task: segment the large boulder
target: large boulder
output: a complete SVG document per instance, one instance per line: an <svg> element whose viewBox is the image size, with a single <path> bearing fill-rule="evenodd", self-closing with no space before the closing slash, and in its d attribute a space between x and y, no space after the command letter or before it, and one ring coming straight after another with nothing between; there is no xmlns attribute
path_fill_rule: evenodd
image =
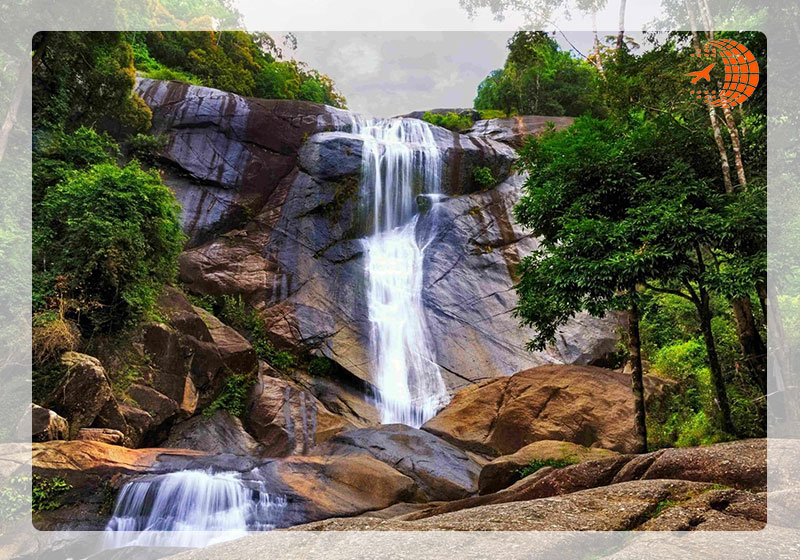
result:
<svg viewBox="0 0 800 560"><path fill-rule="evenodd" d="M305 521L324 519L329 517L358 515L367 511L383 509L396 503L410 501L416 497L417 489L413 480L373 457L364 455L348 456L299 456L273 460L243 475L246 480L264 484L274 494L284 496L288 501L284 524L289 525Z"/></svg>
<svg viewBox="0 0 800 560"><path fill-rule="evenodd" d="M258 456L263 454L264 448L249 434L244 430L241 420L224 410L218 410L209 415L201 414L174 426L167 439L162 445L167 448L191 449L212 454L225 454L251 456Z"/></svg>
<svg viewBox="0 0 800 560"><path fill-rule="evenodd" d="M766 491L767 483L767 443L765 439L752 439L699 447L665 449L637 456L616 475L614 482L622 482L635 479L678 479L714 483L752 491Z"/></svg>
<svg viewBox="0 0 800 560"><path fill-rule="evenodd" d="M548 365L534 368L504 378L492 379L460 391L442 411L424 425L423 429L441 437L462 448L491 456L509 455L531 443L542 440L554 440L571 442L587 447L597 447L627 453L637 450L637 443L633 429L633 402L628 375L596 367L568 365ZM658 386L658 380L648 376L646 386L651 394Z"/></svg>
<svg viewBox="0 0 800 560"><path fill-rule="evenodd" d="M26 441L39 442L68 439L69 434L69 425L66 419L65 419L53 411L35 404L31 404L17 425L15 432L15 440L25 442Z"/></svg>
<svg viewBox="0 0 800 560"><path fill-rule="evenodd" d="M342 455L346 456L365 454L374 457L413 479L418 485L425 497L430 500L451 500L458 499L474 494L477 490L477 483L480 470L479 465L458 448L431 434L402 424L392 424L379 427L353 430L337 435L313 450L315 455Z"/></svg>
<svg viewBox="0 0 800 560"><path fill-rule="evenodd" d="M46 406L66 419L69 424L69 438L75 438L81 428L92 427L100 417L99 427L110 427L124 432L126 428L118 422L124 422L118 412L116 400L104 368L97 358L75 352L66 352L61 359L61 366L64 370L64 374L60 382L46 400ZM102 420L112 418L114 426Z"/></svg>
<svg viewBox="0 0 800 560"><path fill-rule="evenodd" d="M75 439L83 441L91 441L105 443L115 445L123 445L125 441L125 434L118 430L107 428L81 428L78 433Z"/></svg>
<svg viewBox="0 0 800 560"><path fill-rule="evenodd" d="M262 372L252 391L245 415L245 422L248 429L263 447L263 452L266 456L277 457L301 454L306 454L316 445L323 442L350 425L345 419L328 411L324 405L310 393L290 381L271 376L267 373L278 374L266 364L262 364Z"/></svg>
<svg viewBox="0 0 800 560"><path fill-rule="evenodd" d="M549 440L543 440L529 444L512 454L499 457L484 465L479 475L479 494L486 494L493 493L508 487L521 478L520 471L533 463L545 466L550 465L557 465L564 466L589 461L613 458L619 454L605 449L584 447L573 443Z"/></svg>

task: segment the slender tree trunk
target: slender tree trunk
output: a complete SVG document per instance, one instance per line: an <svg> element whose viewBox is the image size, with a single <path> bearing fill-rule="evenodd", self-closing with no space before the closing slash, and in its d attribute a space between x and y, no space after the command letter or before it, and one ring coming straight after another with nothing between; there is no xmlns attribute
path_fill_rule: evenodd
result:
<svg viewBox="0 0 800 560"><path fill-rule="evenodd" d="M752 310L752 304L749 295L741 298L735 298L731 302L733 308L739 341L745 358L745 365L752 383L761 390L762 394L766 394L766 379L767 357L766 347L758 331Z"/></svg>
<svg viewBox="0 0 800 560"><path fill-rule="evenodd" d="M735 434L723 374L719 360L713 335L711 323L712 316L710 308L709 293L703 288L699 289L699 301L695 302L697 306L700 318L701 328L706 347L712 383L714 390L716 404L719 411L721 427L726 433Z"/></svg>
<svg viewBox="0 0 800 560"><path fill-rule="evenodd" d="M16 84L12 96L9 101L8 109L2 125L0 128L0 162L2 162L7 147L10 134L16 122L25 91L30 79L30 68L25 62L21 62Z"/></svg>
<svg viewBox="0 0 800 560"><path fill-rule="evenodd" d="M631 382L634 406L634 431L637 441L638 453L647 453L646 406L643 381L643 371L641 353L641 342L639 328L639 312L636 300L636 288L631 290L631 306L628 313L629 354L632 368L631 375Z"/></svg>
<svg viewBox="0 0 800 560"><path fill-rule="evenodd" d="M747 184L742 155L742 150L740 137L736 123L731 109L723 105L722 110L725 121L730 134L734 157L734 163L740 187L745 189ZM721 89L721 84L718 84L718 89Z"/></svg>
<svg viewBox="0 0 800 560"><path fill-rule="evenodd" d="M618 33L616 41L616 47L618 55L622 49L624 45L624 30L625 22L626 0L620 0L619 17L618 24Z"/></svg>
<svg viewBox="0 0 800 560"><path fill-rule="evenodd" d="M594 37L594 63L600 74L603 75L604 73L604 69L601 58L601 45L598 34L596 15L596 11L593 10L591 16L592 14L592 26Z"/></svg>
<svg viewBox="0 0 800 560"><path fill-rule="evenodd" d="M713 132L716 145L719 153L725 190L727 192L733 192L733 186L730 173L730 165L717 118L715 108L710 104L708 104L709 117ZM697 30L695 16L690 4L689 0L685 0L685 5L689 14L692 28L692 35L694 47L698 51L702 50ZM709 36L713 37L713 31L707 31Z"/></svg>

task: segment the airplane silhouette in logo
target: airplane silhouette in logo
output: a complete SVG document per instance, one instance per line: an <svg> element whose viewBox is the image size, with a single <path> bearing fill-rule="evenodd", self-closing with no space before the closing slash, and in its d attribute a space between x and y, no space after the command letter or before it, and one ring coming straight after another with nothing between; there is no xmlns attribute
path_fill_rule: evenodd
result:
<svg viewBox="0 0 800 560"><path fill-rule="evenodd" d="M710 74L711 69L716 65L712 63L712 64L708 66L702 70L694 72L691 72L685 75L691 76L695 77L691 80L691 84L696 84L699 80L704 79L710 82L711 81Z"/></svg>

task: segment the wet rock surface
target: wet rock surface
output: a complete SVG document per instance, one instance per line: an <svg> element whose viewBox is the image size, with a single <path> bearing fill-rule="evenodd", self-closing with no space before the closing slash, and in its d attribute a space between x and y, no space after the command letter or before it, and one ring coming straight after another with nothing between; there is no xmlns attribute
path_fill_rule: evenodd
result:
<svg viewBox="0 0 800 560"><path fill-rule="evenodd" d="M478 464L456 447L429 433L400 424L391 424L375 428L367 428L349 431L336 436L314 449L314 453L320 455L369 455L387 464L415 481L428 500L454 500L474 494L477 490L477 481L480 470Z"/></svg>

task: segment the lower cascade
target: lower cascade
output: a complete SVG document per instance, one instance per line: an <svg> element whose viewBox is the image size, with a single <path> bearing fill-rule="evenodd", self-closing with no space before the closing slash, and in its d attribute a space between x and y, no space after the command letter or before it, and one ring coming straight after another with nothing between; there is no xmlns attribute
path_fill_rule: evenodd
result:
<svg viewBox="0 0 800 560"><path fill-rule="evenodd" d="M367 300L371 330L371 351L376 370L377 403L382 423L401 423L417 428L433 416L448 400L447 390L428 339L422 297L424 252L428 239L419 239L417 195L430 194L427 201L436 205L441 185L442 159L429 124L415 119L394 118L386 120L354 120L352 130L364 140L361 187L372 196L373 233L364 241L366 252Z"/></svg>
<svg viewBox="0 0 800 560"><path fill-rule="evenodd" d="M268 530L281 523L287 500L244 485L238 472L213 472L198 470L188 470L147 477L129 482L121 488L112 517L106 527L104 539L105 548L117 548L127 546L158 546L199 547L240 537L249 531Z"/></svg>

